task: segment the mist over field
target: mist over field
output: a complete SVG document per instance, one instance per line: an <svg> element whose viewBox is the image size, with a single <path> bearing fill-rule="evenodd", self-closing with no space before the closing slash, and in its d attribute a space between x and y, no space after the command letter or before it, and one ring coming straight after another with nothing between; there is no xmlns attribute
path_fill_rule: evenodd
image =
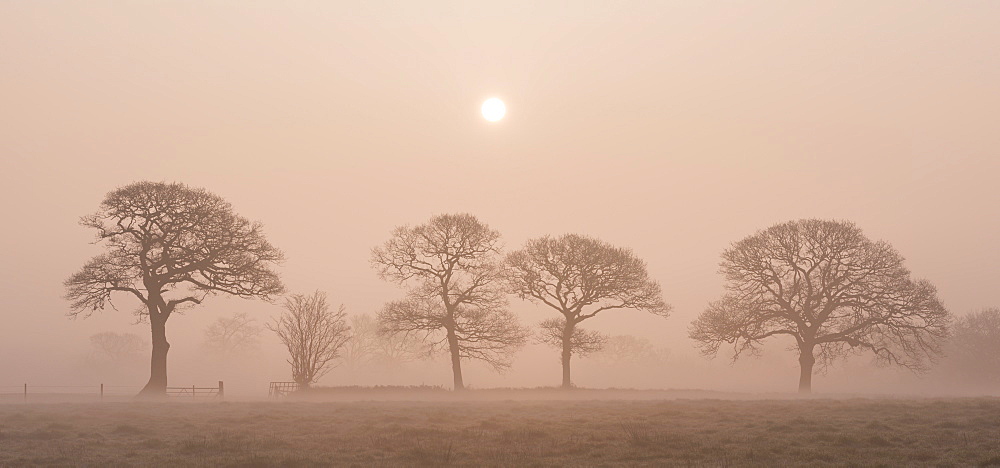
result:
<svg viewBox="0 0 1000 468"><path fill-rule="evenodd" d="M913 274L936 284L942 301L954 315L1000 304L998 192L991 186L1000 170L992 124L997 118L996 6L991 3L743 6L594 4L576 7L468 4L354 6L304 1L293 5L94 5L9 3L2 6L5 73L1 75L4 215L4 338L0 344L3 384L143 383L141 364L106 373L84 366L91 335L105 330L149 334L129 313L136 305L117 296L119 311L105 310L86 320L67 320L61 282L98 249L75 220L94 211L105 193L136 180L182 182L220 194L243 216L263 222L268 239L287 254L279 272L291 291L324 290L350 314L372 314L402 291L378 279L368 264L369 252L398 225L417 224L436 214L468 211L501 232L508 251L541 234L581 233L634 249L675 309L668 319L628 311L596 318L590 327L611 334L632 334L671 351L663 367L639 372L577 372L580 386L789 390L796 364L776 338L762 359L736 363L702 361L687 336L688 324L722 292L718 255L731 243L778 222L800 218L851 219L871 238L887 240L903 254ZM215 297L171 323L171 381L233 380L233 390L260 394L263 383L286 377L285 355L272 335L264 332L257 355L214 360L200 350L204 329L218 317L244 310L262 324L280 311L271 304ZM469 369L473 386L540 386L557 384L558 354L528 345L505 376ZM894 392L923 387L905 372L871 371L860 358L816 378L830 391ZM447 367L428 365L382 376L331 372L322 383L447 383ZM503 96L510 110L506 120L492 126L477 118L475 105L486 95ZM528 325L549 317L546 310L515 299L510 307Z"/></svg>
<svg viewBox="0 0 1000 468"><path fill-rule="evenodd" d="M402 464L406 465L651 464L889 463L961 465L1000 461L1000 446L966 433L998 430L975 413L993 414L1000 391L1000 137L1000 3L984 1L783 3L617 2L307 2L2 2L0 8L0 298L0 449L12 443L0 466L88 463L246 465ZM150 422L172 412L168 402L144 407L132 397L175 387L215 387L222 381L227 402L207 425L183 412L134 432L128 414ZM342 413L361 430L322 436L364 446L355 453L308 452L324 443L265 433L258 419L325 421ZM809 426L824 447L814 456L766 438L817 417L830 417L829 427ZM289 350L304 316L328 333L329 347L293 366ZM114 416L97 417L104 445L77 441L102 383ZM286 414L267 402L270 382L293 382L315 393L289 401ZM130 221L164 214L184 227L133 240ZM553 453L536 441L567 434L570 445L613 435L611 445ZM51 394L87 394L62 419L51 407L6 404L60 400ZM425 400L425 406L367 403L387 429L355 414L355 400ZM46 437L96 450L78 462L43 447ZM962 449L903 450L922 441L907 430L932 427L937 442ZM533 433L530 406L549 399L552 425ZM787 404L781 419L749 427L739 419L763 417L771 404ZM707 437L699 442L665 429L677 417ZM217 249L187 264L171 257L205 244ZM472 253L419 255L456 239ZM726 420L700 398L724 399L739 421ZM831 400L750 404L741 401L794 398L799 391ZM181 440L171 433L182 424L198 425L204 436ZM102 458L108 447L136 452L135 459ZM593 416L577 434L572 417L581 411ZM494 442L520 451L482 454ZM470 406L468 421L444 400ZM851 458L869 444L875 459ZM157 266L140 264L138 250Z"/></svg>

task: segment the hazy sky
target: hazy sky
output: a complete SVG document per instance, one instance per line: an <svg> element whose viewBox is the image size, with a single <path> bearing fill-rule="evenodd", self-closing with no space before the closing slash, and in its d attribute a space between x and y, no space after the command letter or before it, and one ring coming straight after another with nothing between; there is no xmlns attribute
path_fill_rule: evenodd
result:
<svg viewBox="0 0 1000 468"><path fill-rule="evenodd" d="M264 223L268 237L288 255L282 274L292 291L325 290L352 313L371 312L403 291L378 279L368 264L369 252L398 224L419 223L438 213L471 212L502 232L510 249L542 234L583 233L634 249L647 263L676 312L666 320L634 312L588 321L592 328L644 336L679 353L693 353L686 326L722 289L718 255L730 243L777 222L806 217L852 219L871 237L888 240L904 255L915 276L932 280L946 305L956 314L1000 303L1000 2L541 2L236 2L5 2L0 3L0 194L3 222L0 270L0 374L15 381L38 364L13 355L55 360L86 348L88 335L103 330L149 331L131 324L133 303L122 297L118 306L86 321L68 321L60 283L98 250L76 219L95 210L106 192L136 180L179 181L209 189L231 201L240 213ZM243 307L263 318L279 310L266 304L214 299L187 315L170 318L167 337L175 344L197 342L207 322ZM483 99L496 96L507 102L507 118L491 125L478 114ZM512 307L531 325L551 315L514 299ZM557 383L558 360L551 352L551 377L518 380L531 386Z"/></svg>

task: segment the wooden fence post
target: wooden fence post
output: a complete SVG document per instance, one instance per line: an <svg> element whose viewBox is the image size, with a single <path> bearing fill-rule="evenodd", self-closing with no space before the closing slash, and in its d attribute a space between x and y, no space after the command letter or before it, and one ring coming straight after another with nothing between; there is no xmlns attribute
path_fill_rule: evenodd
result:
<svg viewBox="0 0 1000 468"><path fill-rule="evenodd" d="M100 400L103 401L104 399L104 385L102 382L100 385Z"/></svg>
<svg viewBox="0 0 1000 468"><path fill-rule="evenodd" d="M24 386L24 402L27 403L27 383L25 383Z"/></svg>
<svg viewBox="0 0 1000 468"><path fill-rule="evenodd" d="M218 396L219 400L223 400L224 398L224 382L220 380L219 382L218 380Z"/></svg>

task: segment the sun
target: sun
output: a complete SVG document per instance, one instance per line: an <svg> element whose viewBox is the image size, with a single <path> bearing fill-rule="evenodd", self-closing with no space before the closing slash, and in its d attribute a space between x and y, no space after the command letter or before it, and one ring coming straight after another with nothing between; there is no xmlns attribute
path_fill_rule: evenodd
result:
<svg viewBox="0 0 1000 468"><path fill-rule="evenodd" d="M485 119L491 122L495 122L501 120L504 116L506 112L506 107L503 101L498 98L491 98L483 102L481 109L482 114Z"/></svg>

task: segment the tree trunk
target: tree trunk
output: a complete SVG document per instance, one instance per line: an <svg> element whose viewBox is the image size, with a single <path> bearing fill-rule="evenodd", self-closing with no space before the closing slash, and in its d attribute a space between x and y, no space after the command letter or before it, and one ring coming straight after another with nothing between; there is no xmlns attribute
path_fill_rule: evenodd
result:
<svg viewBox="0 0 1000 468"><path fill-rule="evenodd" d="M562 368L562 388L567 389L572 388L570 363L572 352L572 337L574 329L574 325L572 321L566 319L562 340L562 354L561 358Z"/></svg>
<svg viewBox="0 0 1000 468"><path fill-rule="evenodd" d="M454 379L454 391L465 390L463 379L461 364L461 359L457 337L453 329L449 328L447 330L447 337L449 345Z"/></svg>
<svg viewBox="0 0 1000 468"><path fill-rule="evenodd" d="M800 370L799 393L806 394L811 393L811 383L815 359L813 353L813 346L805 346L800 349L800 355L799 359L800 365Z"/></svg>
<svg viewBox="0 0 1000 468"><path fill-rule="evenodd" d="M167 384L167 355L170 345L166 340L165 331L165 325L166 319L157 316L161 314L151 314L149 318L150 319L152 334L152 348L150 377L148 382L142 390L139 395L143 397L165 397Z"/></svg>

